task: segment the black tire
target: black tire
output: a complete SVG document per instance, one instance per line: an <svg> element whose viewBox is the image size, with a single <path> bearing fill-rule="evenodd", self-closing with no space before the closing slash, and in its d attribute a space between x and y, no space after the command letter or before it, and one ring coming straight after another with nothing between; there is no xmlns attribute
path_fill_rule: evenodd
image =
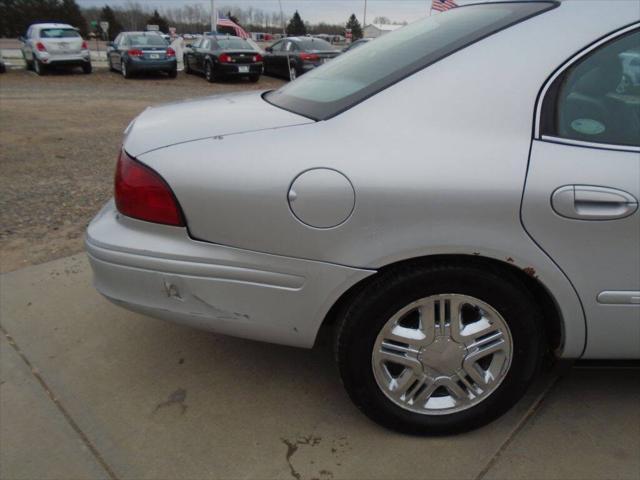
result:
<svg viewBox="0 0 640 480"><path fill-rule="evenodd" d="M216 75L214 67L210 60L205 63L204 70L205 79L210 83L214 83L217 79L217 75Z"/></svg>
<svg viewBox="0 0 640 480"><path fill-rule="evenodd" d="M121 72L122 76L126 79L130 79L132 76L132 75L128 68L126 61L122 60L121 63Z"/></svg>
<svg viewBox="0 0 640 480"><path fill-rule="evenodd" d="M193 71L190 65L189 60L187 56L184 56L183 59L184 68L184 72L187 74L192 74L193 72Z"/></svg>
<svg viewBox="0 0 640 480"><path fill-rule="evenodd" d="M82 65L82 70L84 74L91 74L92 72L92 64L89 62Z"/></svg>
<svg viewBox="0 0 640 480"><path fill-rule="evenodd" d="M0 63L0 74L6 73L6 67L4 63Z"/></svg>
<svg viewBox="0 0 640 480"><path fill-rule="evenodd" d="M108 56L108 67L110 72L115 72L117 71L114 67L112 63L111 56Z"/></svg>
<svg viewBox="0 0 640 480"><path fill-rule="evenodd" d="M36 74L40 76L42 76L46 74L46 69L47 67L41 62L38 59L34 58L33 61L33 68Z"/></svg>
<svg viewBox="0 0 640 480"><path fill-rule="evenodd" d="M488 268L484 265L462 266L450 262L436 265L413 265L393 268L382 273L361 291L345 310L338 325L336 341L336 356L343 383L353 401L369 418L386 427L405 433L424 435L452 434L473 429L490 422L510 409L522 396L532 381L540 365L544 353L541 312L528 291L518 278L505 271ZM510 330L512 341L512 358L510 366L500 385L481 402L464 410L449 414L432 415L410 411L392 402L383 392L376 382L372 366L372 350L380 330L394 314L414 301L433 295L450 293L469 295L485 302L499 312Z"/></svg>
<svg viewBox="0 0 640 480"><path fill-rule="evenodd" d="M250 75L249 78L250 82L255 83L259 81L260 77L260 75Z"/></svg>
<svg viewBox="0 0 640 480"><path fill-rule="evenodd" d="M177 69L174 69L167 72L169 78L173 78L173 79L177 78Z"/></svg>

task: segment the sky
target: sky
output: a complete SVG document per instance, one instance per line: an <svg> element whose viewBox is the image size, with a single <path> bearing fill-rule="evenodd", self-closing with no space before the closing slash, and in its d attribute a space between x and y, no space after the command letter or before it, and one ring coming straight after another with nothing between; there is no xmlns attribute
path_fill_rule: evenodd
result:
<svg viewBox="0 0 640 480"><path fill-rule="evenodd" d="M364 12L365 0L281 0L285 17L290 17L297 8L304 20L315 24L321 21L329 23L344 23L351 13L355 13L361 23ZM384 16L393 21L405 21L410 22L427 15L432 0L367 0L367 23L371 22L376 16ZM279 12L279 0L214 0L216 7L238 7L242 8L253 7L272 12ZM189 4L200 4L209 9L210 0L133 0L150 8L173 8ZM81 7L101 7L107 4L113 7L126 5L127 0L76 0ZM459 0L458 4L468 3L473 0Z"/></svg>

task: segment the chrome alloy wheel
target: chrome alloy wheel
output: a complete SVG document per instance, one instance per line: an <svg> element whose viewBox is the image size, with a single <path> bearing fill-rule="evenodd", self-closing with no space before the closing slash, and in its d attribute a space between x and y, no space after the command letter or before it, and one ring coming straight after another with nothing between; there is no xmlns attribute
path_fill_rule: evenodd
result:
<svg viewBox="0 0 640 480"><path fill-rule="evenodd" d="M481 402L498 388L508 372L512 357L512 340L508 326L500 314L488 304L472 296L453 294L439 294L420 299L406 306L390 318L381 330L375 341L372 354L372 366L376 382L384 394L397 405L412 412L431 415L449 414L465 410Z"/></svg>

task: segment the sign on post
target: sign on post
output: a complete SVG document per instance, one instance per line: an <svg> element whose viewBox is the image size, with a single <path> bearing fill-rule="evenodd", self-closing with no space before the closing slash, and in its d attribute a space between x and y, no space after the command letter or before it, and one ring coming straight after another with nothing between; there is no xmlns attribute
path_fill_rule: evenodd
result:
<svg viewBox="0 0 640 480"><path fill-rule="evenodd" d="M108 35L109 26L109 22L105 21L100 21L100 28L105 35Z"/></svg>

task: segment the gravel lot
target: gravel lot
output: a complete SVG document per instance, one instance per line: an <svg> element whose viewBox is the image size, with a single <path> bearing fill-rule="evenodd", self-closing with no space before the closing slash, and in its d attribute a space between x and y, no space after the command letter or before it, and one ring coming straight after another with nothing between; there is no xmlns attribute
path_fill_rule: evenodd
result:
<svg viewBox="0 0 640 480"><path fill-rule="evenodd" d="M69 255L81 250L84 228L112 192L112 178L123 131L131 120L148 106L178 100L247 89L273 89L283 84L281 80L264 76L256 85L243 79L209 85L203 78L181 73L175 81L162 76L146 77L124 80L120 75L100 69L88 76L80 73L58 72L42 77L23 70L13 70L0 76L0 248L1 255L0 271L5 272Z"/></svg>

